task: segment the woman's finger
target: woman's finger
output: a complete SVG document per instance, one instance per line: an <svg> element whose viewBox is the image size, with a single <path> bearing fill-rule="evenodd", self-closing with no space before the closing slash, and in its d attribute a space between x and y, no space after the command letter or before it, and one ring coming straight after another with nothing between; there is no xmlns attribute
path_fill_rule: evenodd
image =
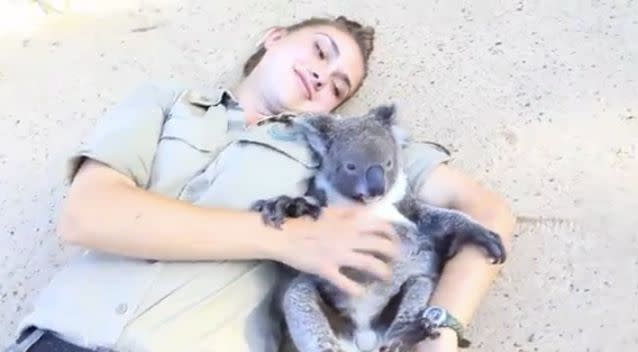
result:
<svg viewBox="0 0 638 352"><path fill-rule="evenodd" d="M325 272L323 276L333 284L341 290L352 296L361 296L364 292L364 287L360 284L341 273L337 267L333 270L329 270Z"/></svg>
<svg viewBox="0 0 638 352"><path fill-rule="evenodd" d="M372 219L367 219L363 222L359 228L360 232L365 232L374 233L380 236L385 237L390 240L397 243L399 242L399 239L395 229L389 222L385 220L381 220L374 218Z"/></svg>
<svg viewBox="0 0 638 352"><path fill-rule="evenodd" d="M358 252L352 252L345 257L341 263L341 265L353 268L358 270L367 272L382 280L389 281L392 276L392 272L390 265L370 254Z"/></svg>
<svg viewBox="0 0 638 352"><path fill-rule="evenodd" d="M358 238L351 246L354 250L361 252L375 253L376 254L384 257L391 261L398 257L400 248L398 242L393 241L373 233L366 233L365 235Z"/></svg>

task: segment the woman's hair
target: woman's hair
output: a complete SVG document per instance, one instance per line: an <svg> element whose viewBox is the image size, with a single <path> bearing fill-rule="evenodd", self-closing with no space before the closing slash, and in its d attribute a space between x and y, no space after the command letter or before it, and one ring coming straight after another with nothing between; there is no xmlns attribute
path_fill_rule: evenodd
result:
<svg viewBox="0 0 638 352"><path fill-rule="evenodd" d="M288 32L292 32L299 29L312 26L323 25L329 25L341 30L350 35L358 45L364 59L364 78L367 74L369 57L374 47L374 39L375 31L373 27L369 26L364 26L357 22L349 19L344 16L340 16L336 18L325 18L313 17L289 26L285 27ZM262 43L259 47L256 52L251 55L245 63L243 69L243 75L248 76L260 61L265 53L265 48Z"/></svg>

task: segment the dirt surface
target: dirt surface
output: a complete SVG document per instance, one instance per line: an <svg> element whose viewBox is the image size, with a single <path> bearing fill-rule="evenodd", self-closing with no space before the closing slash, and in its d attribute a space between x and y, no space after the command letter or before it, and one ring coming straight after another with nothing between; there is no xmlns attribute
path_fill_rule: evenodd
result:
<svg viewBox="0 0 638 352"><path fill-rule="evenodd" d="M473 351L638 351L638 344L638 136L638 1L520 1L504 2L414 1L397 3L389 1L269 2L242 0L232 2L218 1L119 1L91 9L92 2L65 17L35 15L26 7L12 14L4 11L0 36L0 226L3 245L0 254L0 348L13 336L16 323L27 312L36 293L77 249L63 246L55 236L56 215L67 188L63 181L64 159L101 116L102 111L144 80L176 80L207 88L236 76L239 64L253 48L260 32L272 24L283 24L312 15L342 13L377 25L378 39L369 80L346 111L359 111L379 102L397 101L403 121L419 139L437 140L455 152L455 164L507 197L521 218L511 259L472 324L469 334L474 342ZM22 22L17 15L30 17Z"/></svg>

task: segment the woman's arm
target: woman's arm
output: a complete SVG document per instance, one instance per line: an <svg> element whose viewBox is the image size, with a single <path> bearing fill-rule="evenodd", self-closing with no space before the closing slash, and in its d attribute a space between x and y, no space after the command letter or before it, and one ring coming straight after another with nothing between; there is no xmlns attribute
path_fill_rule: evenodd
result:
<svg viewBox="0 0 638 352"><path fill-rule="evenodd" d="M258 213L252 213L199 207L139 188L130 178L99 162L87 158L76 175L62 210L58 231L61 237L69 243L116 254L132 257L161 260L271 259L280 255L277 250L282 247L283 233L262 225Z"/></svg>
<svg viewBox="0 0 638 352"><path fill-rule="evenodd" d="M341 274L338 266L348 265L362 269L387 279L391 275L387 264L370 255L361 254L365 251L377 252L394 259L398 251L389 224L376 220L363 209L340 209L326 210L320 220L314 221L307 218L291 219L279 230L264 225L259 214L254 212L201 207L150 192L135 185L133 180L113 169L91 159L87 159L76 174L67 199L63 207L58 230L61 237L68 242L88 248L131 257L162 260L219 260L268 259L283 262L300 270L321 275L353 294L360 292L361 287ZM388 238L373 232L390 234Z"/></svg>
<svg viewBox="0 0 638 352"><path fill-rule="evenodd" d="M424 183L420 193L421 198L430 203L439 206L457 209L466 213L501 236L509 257L512 244L512 236L515 224L515 218L504 199L461 172L446 165L441 165L432 172ZM446 263L443 273L431 299L431 304L444 307L465 326L470 322L490 287L503 266L490 264L482 250L472 246L465 246L457 255ZM449 343L443 339L439 342L431 341L424 344L423 351L455 351L456 349L435 348L434 345ZM451 342L456 342L454 334L445 331L444 336L451 336ZM424 346L430 343L434 346Z"/></svg>
<svg viewBox="0 0 638 352"><path fill-rule="evenodd" d="M373 255L374 252L393 259L398 253L398 244L389 224L377 220L365 209L333 209L324 211L320 221L312 221L307 218L291 219L279 230L264 225L259 214L249 211L201 207L146 190L166 118L174 108L191 110L190 94L180 85L147 83L140 86L108 110L87 140L69 159L70 192L62 210L58 231L61 237L69 243L96 250L129 257L160 260L223 260L268 259L285 263L299 270L320 275L352 294L360 292L362 287L339 272L340 267L345 265L360 269L382 278L390 278L390 266Z"/></svg>

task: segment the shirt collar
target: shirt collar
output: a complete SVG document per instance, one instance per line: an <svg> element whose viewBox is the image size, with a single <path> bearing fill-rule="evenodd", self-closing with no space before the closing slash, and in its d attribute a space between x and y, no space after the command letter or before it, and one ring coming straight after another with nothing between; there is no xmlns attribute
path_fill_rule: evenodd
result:
<svg viewBox="0 0 638 352"><path fill-rule="evenodd" d="M219 86L214 91L210 96L214 98L209 101L210 105L216 106L220 104L225 108L228 114L229 124L229 130L244 130L248 127L245 112L234 95L229 89ZM269 119L284 115L295 115L295 113L289 112L283 112L281 113L263 118L260 124L266 123Z"/></svg>
<svg viewBox="0 0 638 352"><path fill-rule="evenodd" d="M246 119L244 111L239 104L236 98L230 90L223 87L220 86L216 87L206 95L198 95L196 94L191 96L191 102L205 106L211 107L220 105L224 107L228 116L229 129L234 130L238 130L245 129L246 125Z"/></svg>

